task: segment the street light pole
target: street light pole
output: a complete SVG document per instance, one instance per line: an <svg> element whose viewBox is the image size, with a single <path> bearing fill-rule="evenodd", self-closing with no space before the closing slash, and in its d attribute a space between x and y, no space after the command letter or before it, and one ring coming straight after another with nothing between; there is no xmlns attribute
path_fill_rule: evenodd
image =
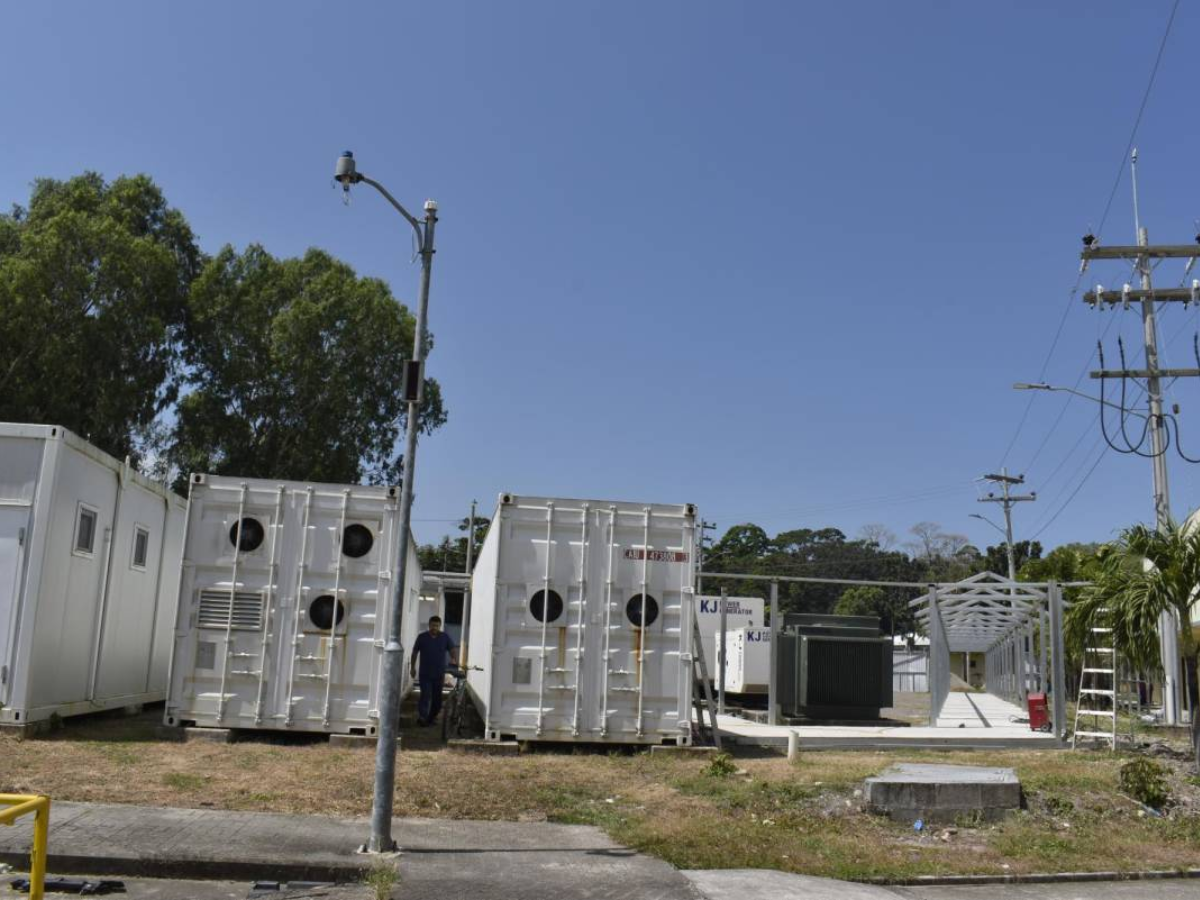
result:
<svg viewBox="0 0 1200 900"><path fill-rule="evenodd" d="M408 573L408 550L420 406L423 396L427 309L434 247L434 233L437 220L437 203L426 199L423 222L416 219L377 182L358 173L352 152L347 151L338 159L335 176L347 194L351 185L363 182L375 188L406 219L418 237L421 271L412 359L405 366L402 391L407 404L406 435L398 527L399 535L398 559L392 585L387 635L384 650L379 708L378 733L370 839L364 849L371 853L391 852L397 848L391 834L396 766L396 750L404 658L401 636L405 584Z"/></svg>

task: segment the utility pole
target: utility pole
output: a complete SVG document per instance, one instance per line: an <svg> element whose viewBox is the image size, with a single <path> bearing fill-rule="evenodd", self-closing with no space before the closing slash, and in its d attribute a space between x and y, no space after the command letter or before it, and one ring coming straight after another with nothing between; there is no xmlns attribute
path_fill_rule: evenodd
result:
<svg viewBox="0 0 1200 900"><path fill-rule="evenodd" d="M1191 288L1153 289L1150 259L1183 258L1189 260L1185 274L1190 272L1200 251L1197 245L1149 245L1147 229L1141 226L1138 205L1136 170L1137 152L1134 148L1131 159L1131 173L1137 245L1102 247L1092 234L1084 236L1083 268L1094 259L1117 259L1132 260L1140 276L1141 290L1136 290L1126 283L1120 291L1108 291L1099 285L1083 298L1095 309L1114 308L1119 302L1126 311L1132 301L1141 301L1146 369L1097 370L1090 373L1092 379L1121 378L1144 379L1146 383L1153 478L1153 495L1157 527L1161 530L1172 527L1166 454L1169 443L1168 423L1163 414L1161 378L1200 377L1200 369L1162 369L1159 365L1155 308L1156 301L1200 302L1200 280L1193 280ZM1164 718L1167 725L1179 724L1179 691L1181 683L1178 644L1179 623L1173 612L1164 612L1159 623L1160 649L1164 671Z"/></svg>
<svg viewBox="0 0 1200 900"><path fill-rule="evenodd" d="M472 586L470 578L473 568L475 536L475 522L477 502L473 499L468 524L467 550L464 570L468 578L464 591L460 638L461 652L461 667L465 670L468 665L469 626L471 606L471 592Z"/></svg>
<svg viewBox="0 0 1200 900"><path fill-rule="evenodd" d="M1024 475L1009 476L1007 468L1003 468L1000 474L989 474L984 476L984 480L1001 485L1002 495L998 497L991 494L985 498L980 498L978 502L993 502L1002 504L1005 521L1005 533L1009 581L1016 581L1016 568L1012 521L1012 506L1020 502L1031 502L1037 499L1036 491L1026 495L1013 495L1010 490L1011 486L1024 484Z"/></svg>

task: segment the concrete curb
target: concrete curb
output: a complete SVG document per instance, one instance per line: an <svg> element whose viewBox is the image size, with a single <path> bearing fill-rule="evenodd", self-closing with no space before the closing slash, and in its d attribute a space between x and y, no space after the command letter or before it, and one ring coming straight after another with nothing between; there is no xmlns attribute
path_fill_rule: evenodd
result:
<svg viewBox="0 0 1200 900"><path fill-rule="evenodd" d="M1051 884L1161 880L1170 879L1200 879L1200 869L1181 870L1158 870L1127 872L1109 871L1091 872L1043 873L1000 875L975 875L919 876L908 879L869 879L859 883L883 886L951 886L1021 884Z"/></svg>
<svg viewBox="0 0 1200 900"><path fill-rule="evenodd" d="M139 877L171 879L226 880L325 881L342 884L360 881L370 867L370 861L365 856L363 862L349 861L342 863L302 864L263 860L227 860L186 858L93 856L56 853L50 852L46 869L54 874ZM29 864L28 853L12 853L0 851L0 862L13 866L15 871L25 871Z"/></svg>

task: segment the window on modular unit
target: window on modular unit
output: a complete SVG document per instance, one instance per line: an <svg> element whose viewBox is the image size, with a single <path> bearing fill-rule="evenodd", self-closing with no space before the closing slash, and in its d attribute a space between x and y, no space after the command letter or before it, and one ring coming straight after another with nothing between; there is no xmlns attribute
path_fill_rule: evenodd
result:
<svg viewBox="0 0 1200 900"><path fill-rule="evenodd" d="M251 552L257 549L262 543L265 537L265 530L263 526L257 519L250 517L245 517L238 522L234 522L230 528L229 535L230 542L242 552Z"/></svg>
<svg viewBox="0 0 1200 900"><path fill-rule="evenodd" d="M147 564L149 541L150 535L149 530L141 526L135 526L132 563L133 567L139 569L145 569Z"/></svg>
<svg viewBox="0 0 1200 900"><path fill-rule="evenodd" d="M643 594L639 594L630 598L626 606L626 616L635 627L642 627ZM645 624L647 628L656 621L659 613L658 603L651 595L644 595Z"/></svg>
<svg viewBox="0 0 1200 900"><path fill-rule="evenodd" d="M80 504L79 509L74 548L76 552L88 554L92 553L94 549L94 542L98 515L96 510Z"/></svg>
<svg viewBox="0 0 1200 900"><path fill-rule="evenodd" d="M373 536L370 530L364 525L355 523L347 526L343 535L342 546L342 552L347 556L353 558L360 558L369 553L373 545Z"/></svg>
<svg viewBox="0 0 1200 900"><path fill-rule="evenodd" d="M548 593L543 590L539 590L532 596L529 606L533 618L540 622L554 622L560 617L563 611L563 602L561 596L556 592L552 590L548 592L549 601L544 600Z"/></svg>

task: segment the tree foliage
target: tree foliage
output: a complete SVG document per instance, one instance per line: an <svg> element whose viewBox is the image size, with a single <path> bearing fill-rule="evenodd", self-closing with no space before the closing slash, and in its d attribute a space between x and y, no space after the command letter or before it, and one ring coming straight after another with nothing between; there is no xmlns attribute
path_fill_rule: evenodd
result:
<svg viewBox="0 0 1200 900"><path fill-rule="evenodd" d="M402 462L393 450L404 424L405 408L398 385L404 361L411 356L415 322L410 311L396 303L384 281L357 277L351 267L314 248L302 258L278 260L254 244L239 254L228 245L210 260L192 286L184 345L187 376L166 458L182 473L197 471L313 481L355 482L365 475L370 481L397 483ZM420 425L427 434L446 420L437 383L427 379Z"/></svg>
<svg viewBox="0 0 1200 900"><path fill-rule="evenodd" d="M1159 617L1165 612L1173 612L1184 625L1180 632L1180 651L1188 663L1186 682L1193 710L1200 699L1197 682L1198 645L1190 625L1200 579L1200 531L1186 525L1174 525L1158 530L1139 524L1126 529L1103 557L1093 588L1085 591L1069 610L1065 622L1072 641L1078 645L1088 639L1088 629L1094 626L1111 627L1114 642L1125 659L1137 669L1162 671L1157 632ZM1200 765L1200 716L1193 716L1192 737L1198 765Z"/></svg>
<svg viewBox="0 0 1200 900"><path fill-rule="evenodd" d="M459 537L444 536L440 543L418 546L418 555L423 569L431 571L466 572L468 541L467 533L471 530L469 517L465 517L457 524L458 531L462 533ZM476 515L475 520L475 540L474 547L476 560L491 521L488 518Z"/></svg>
<svg viewBox="0 0 1200 900"><path fill-rule="evenodd" d="M400 398L400 372L412 349L415 321L378 279L358 278L351 268L316 249L299 259L275 259L257 244L239 254L227 246L211 259L202 254L182 213L168 205L160 189L144 174L107 181L93 172L64 181L45 179L35 182L28 206L0 216L0 345L8 351L0 362L0 419L63 425L116 456L132 455L143 470L164 477L172 471L180 482L192 471L336 482L399 481L402 462L394 450L407 411ZM446 416L437 382L428 380L419 424L425 434L442 425Z"/></svg>
<svg viewBox="0 0 1200 900"><path fill-rule="evenodd" d="M986 570L1008 577L1008 560L1007 547L1004 543L987 547L983 555L982 565ZM1043 549L1041 542L1025 540L1013 542L1013 554L1017 575L1028 561L1040 559Z"/></svg>
<svg viewBox="0 0 1200 900"><path fill-rule="evenodd" d="M77 432L114 456L137 455L156 417L173 402L180 327L184 321L189 286L200 266L201 254L183 214L168 205L162 193L147 176L123 177L108 183L95 172L65 180L41 179L35 182L28 206L0 216L0 345L7 350L0 364L0 420L59 424Z"/></svg>

